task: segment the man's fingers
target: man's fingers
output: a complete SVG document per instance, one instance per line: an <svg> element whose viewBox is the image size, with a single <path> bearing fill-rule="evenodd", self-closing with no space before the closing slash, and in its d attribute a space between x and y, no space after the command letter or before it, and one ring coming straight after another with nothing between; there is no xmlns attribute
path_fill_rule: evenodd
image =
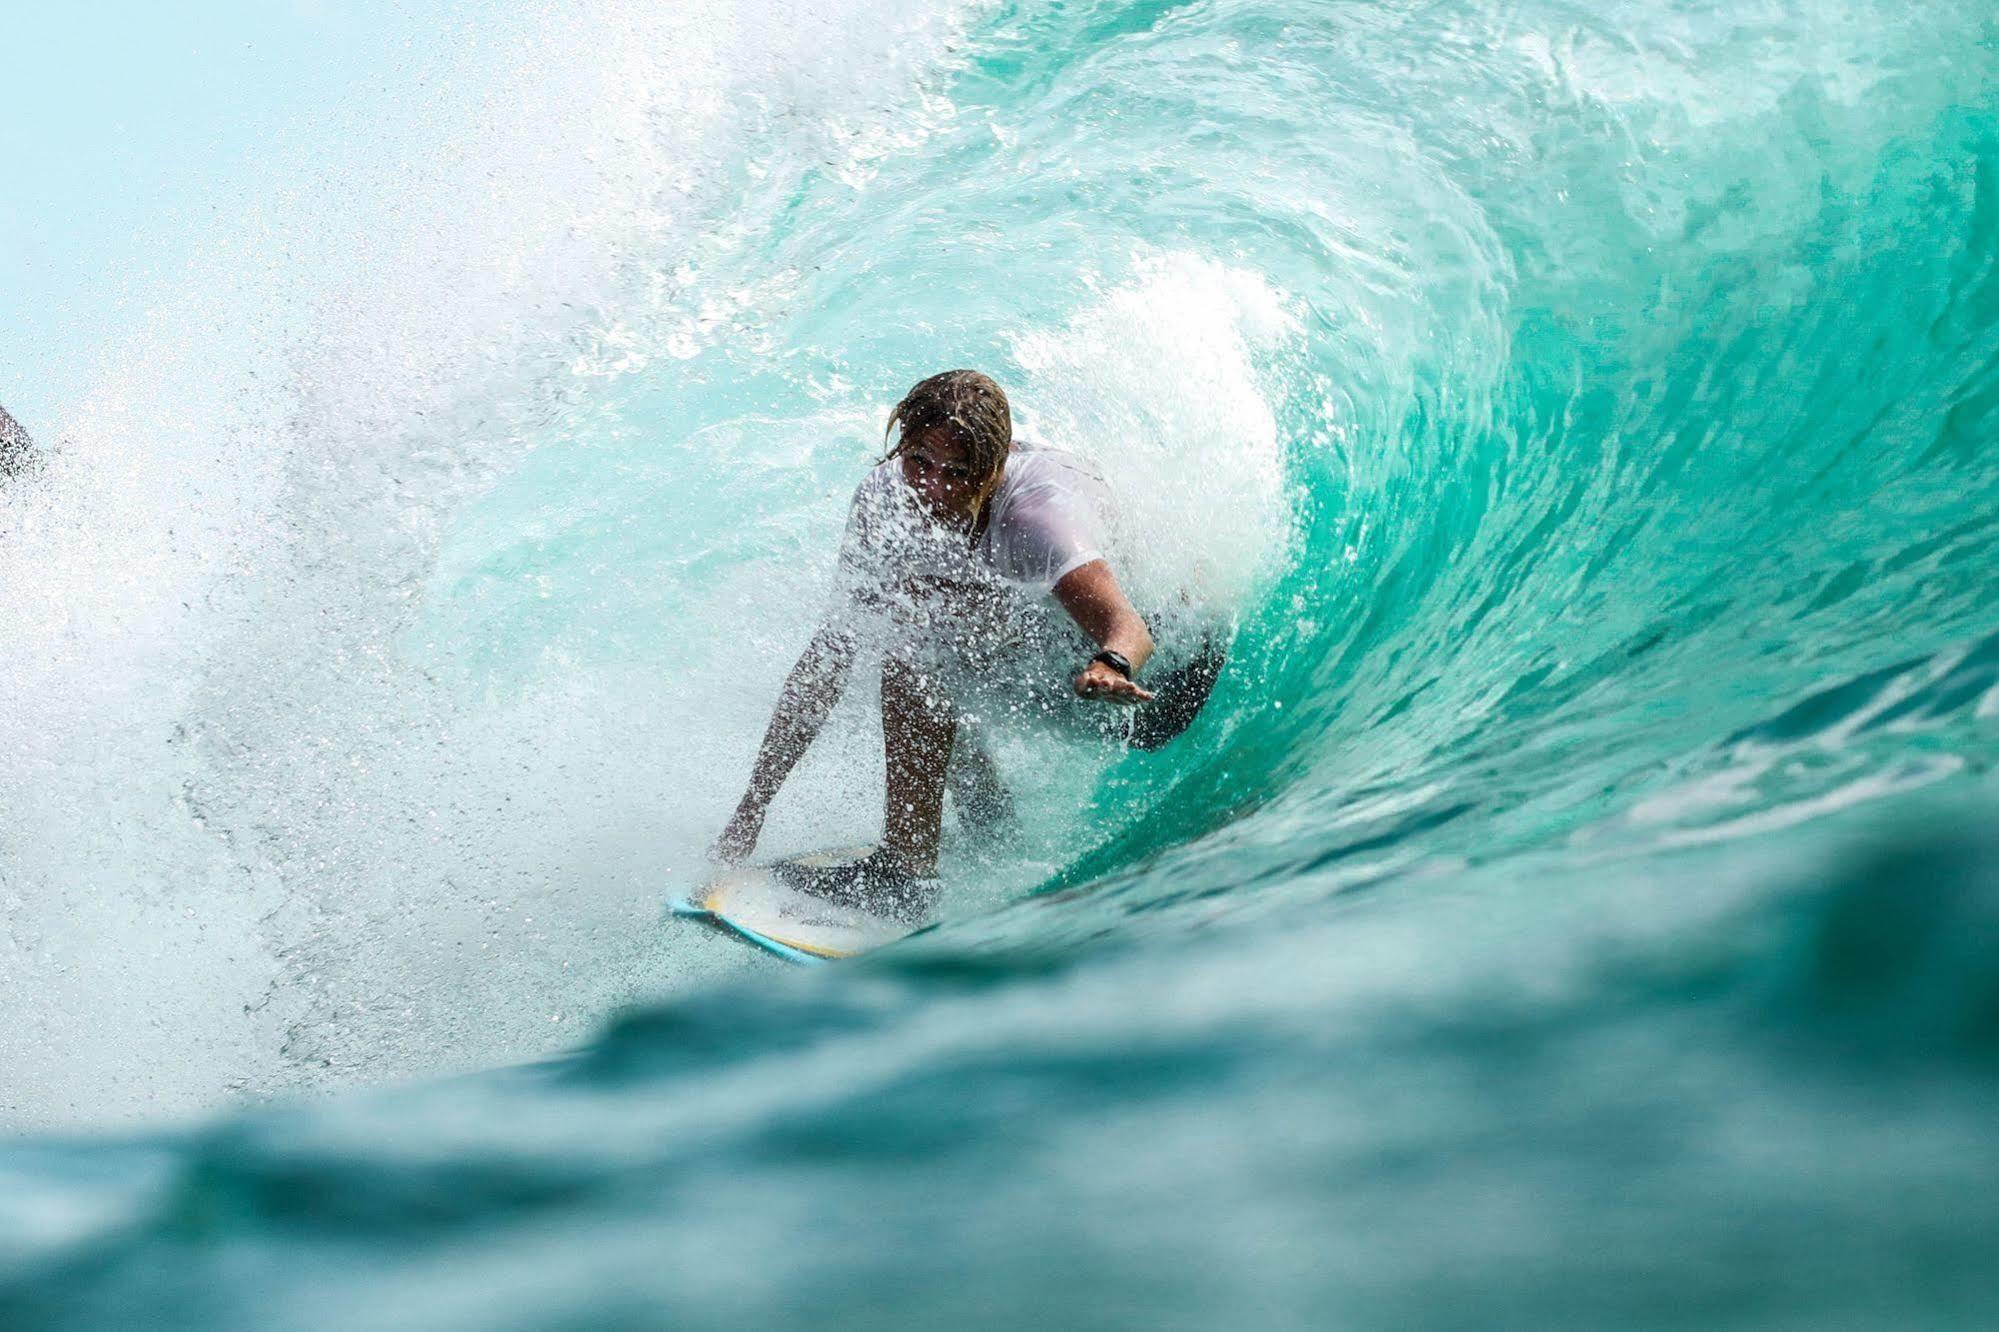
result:
<svg viewBox="0 0 1999 1332"><path fill-rule="evenodd" d="M1133 702L1150 701L1155 697L1154 693L1132 683L1121 680L1114 684L1100 684L1093 682L1078 682L1077 693L1087 699L1107 699L1118 702Z"/></svg>
<svg viewBox="0 0 1999 1332"><path fill-rule="evenodd" d="M1098 680L1088 674L1077 677L1075 684L1076 692L1082 697L1089 699L1105 698L1120 702L1151 701L1156 695L1122 676L1115 676L1107 682Z"/></svg>

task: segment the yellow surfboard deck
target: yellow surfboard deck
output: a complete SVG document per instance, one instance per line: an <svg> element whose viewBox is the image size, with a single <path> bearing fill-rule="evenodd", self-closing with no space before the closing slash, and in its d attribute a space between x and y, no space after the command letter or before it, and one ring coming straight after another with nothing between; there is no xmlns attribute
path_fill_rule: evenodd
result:
<svg viewBox="0 0 1999 1332"><path fill-rule="evenodd" d="M912 933L911 926L852 907L829 902L784 883L773 872L774 864L738 866L722 871L687 902L674 906L675 914L703 920L754 945L795 962L813 963L854 957ZM825 850L785 859L775 864L826 869L865 858L874 848L864 846Z"/></svg>

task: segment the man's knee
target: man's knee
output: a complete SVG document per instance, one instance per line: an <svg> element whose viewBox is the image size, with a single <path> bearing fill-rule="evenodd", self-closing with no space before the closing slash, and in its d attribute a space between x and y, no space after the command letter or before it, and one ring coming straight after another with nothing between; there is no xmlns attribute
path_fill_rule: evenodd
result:
<svg viewBox="0 0 1999 1332"><path fill-rule="evenodd" d="M882 683L884 704L922 715L926 720L943 721L955 715L939 672L931 664L904 654L891 652L883 658Z"/></svg>

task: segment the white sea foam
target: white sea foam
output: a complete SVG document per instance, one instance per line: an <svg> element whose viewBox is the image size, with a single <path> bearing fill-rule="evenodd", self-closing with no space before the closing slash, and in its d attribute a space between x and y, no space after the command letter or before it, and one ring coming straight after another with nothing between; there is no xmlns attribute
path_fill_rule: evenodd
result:
<svg viewBox="0 0 1999 1332"><path fill-rule="evenodd" d="M621 855L605 852L589 795L550 799L578 785L561 760L592 742L506 708L473 718L396 651L450 513L537 446L562 434L580 384L724 337L775 288L710 291L703 266L756 234L740 202L753 183L775 197L804 170L829 169L864 187L869 163L949 111L923 89L969 9L895 0L860 7L795 0L662 6L605 0L535 9L435 33L432 46L266 165L267 189L213 202L234 221L104 363L92 391L53 432L64 444L44 479L5 498L0 630L19 648L0 682L0 794L15 829L0 845L1 1118L17 1125L105 1121L201 1106L231 1087L261 1090L327 1075L385 1075L544 1049L593 1021L630 975L659 885L636 877L656 845L620 822ZM548 875L596 856L601 875L571 879L545 916ZM537 718L576 719L582 690L529 709Z"/></svg>
<svg viewBox="0 0 1999 1332"><path fill-rule="evenodd" d="M1184 252L1150 252L1140 255L1130 275L1057 329L1029 331L1017 338L1013 352L1028 376L1018 395L1031 406L1028 427L1100 460L1117 488L1132 560L1127 576L1143 605L1170 606L1190 597L1202 610L1226 616L1281 562L1289 537L1281 444L1259 362L1299 333L1298 321L1262 275Z"/></svg>

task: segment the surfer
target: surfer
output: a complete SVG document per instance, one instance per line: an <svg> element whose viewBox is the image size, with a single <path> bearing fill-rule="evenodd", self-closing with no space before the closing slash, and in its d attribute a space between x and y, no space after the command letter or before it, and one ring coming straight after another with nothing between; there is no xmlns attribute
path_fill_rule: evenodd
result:
<svg viewBox="0 0 1999 1332"><path fill-rule="evenodd" d="M1137 747L1154 748L1185 728L1207 697L1225 657L1220 646L1206 643L1161 702L1137 679L1154 652L1153 636L1121 586L1107 558L1115 510L1100 471L1082 456L1014 438L1009 403L997 382L973 370L952 370L917 383L888 415L889 453L859 485L852 501L840 557L841 588L834 612L817 631L789 676L761 745L747 791L713 849L717 859L735 864L753 853L771 800L818 733L844 688L863 638L882 638L881 705L887 780L883 838L878 849L860 862L816 874L810 892L914 923L935 898L938 845L947 784L964 821L991 826L1011 818L1011 799L981 744L961 726L960 694L970 685L1009 687L1006 673L1034 611L1051 600L1094 648L1066 684L1077 698L1112 705L1149 705L1127 735Z"/></svg>
<svg viewBox="0 0 1999 1332"><path fill-rule="evenodd" d="M27 432L0 406L0 481L25 470L34 459L32 442Z"/></svg>

